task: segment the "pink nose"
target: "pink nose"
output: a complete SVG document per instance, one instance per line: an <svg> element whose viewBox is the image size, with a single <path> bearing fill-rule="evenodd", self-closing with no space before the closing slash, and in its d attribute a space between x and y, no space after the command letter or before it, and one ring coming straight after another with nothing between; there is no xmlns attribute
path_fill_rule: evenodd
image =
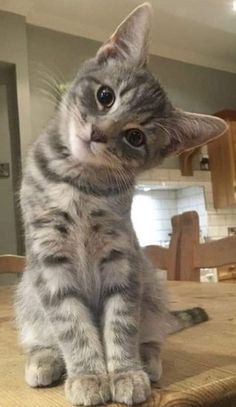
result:
<svg viewBox="0 0 236 407"><path fill-rule="evenodd" d="M94 126L92 128L91 136L91 140L92 142L105 143L107 142L107 137L98 127Z"/></svg>

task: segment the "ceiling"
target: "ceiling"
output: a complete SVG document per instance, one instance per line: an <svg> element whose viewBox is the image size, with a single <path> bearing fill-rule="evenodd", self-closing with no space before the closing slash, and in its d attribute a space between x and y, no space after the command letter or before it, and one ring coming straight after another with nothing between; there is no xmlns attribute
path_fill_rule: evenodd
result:
<svg viewBox="0 0 236 407"><path fill-rule="evenodd" d="M236 73L236 12L233 8L233 0L151 0L154 12L151 48L151 53L165 57ZM0 9L24 15L28 23L100 41L104 41L125 16L135 7L143 2L140 0L12 0L0 0Z"/></svg>

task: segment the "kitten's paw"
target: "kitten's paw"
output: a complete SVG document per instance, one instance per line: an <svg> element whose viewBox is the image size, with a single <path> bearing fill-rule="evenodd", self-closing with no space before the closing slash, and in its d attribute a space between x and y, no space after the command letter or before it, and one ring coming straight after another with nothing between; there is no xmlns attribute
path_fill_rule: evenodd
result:
<svg viewBox="0 0 236 407"><path fill-rule="evenodd" d="M125 403L129 405L145 402L150 395L151 391L150 381L147 374L141 370L139 371L132 371L121 373L114 374L110 375L111 381L111 387L112 399L114 402Z"/></svg>
<svg viewBox="0 0 236 407"><path fill-rule="evenodd" d="M74 405L81 405L88 406L92 405L103 404L107 402L111 399L109 379L107 375L80 375L66 379L65 386L65 393L67 400L71 402Z"/></svg>
<svg viewBox="0 0 236 407"><path fill-rule="evenodd" d="M48 351L42 351L40 350L30 355L25 367L25 379L28 384L32 387L41 387L48 386L57 381L58 381L64 372L65 369L64 364L61 358L57 358Z"/></svg>

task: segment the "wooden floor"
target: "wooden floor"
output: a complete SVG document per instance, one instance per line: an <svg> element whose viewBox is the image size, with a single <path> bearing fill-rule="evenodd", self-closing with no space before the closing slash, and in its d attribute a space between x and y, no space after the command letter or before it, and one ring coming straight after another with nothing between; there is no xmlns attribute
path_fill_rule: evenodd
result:
<svg viewBox="0 0 236 407"><path fill-rule="evenodd" d="M232 284L221 284L172 282L168 284L170 305L172 309L177 309L195 306L203 306L209 314L210 321L172 336L168 340L163 353L164 365L163 377L160 384L161 390L154 386L151 398L144 406L159 407L236 407L236 286ZM24 366L24 357L20 348L17 343L13 317L13 288L3 287L0 290L0 407L66 407L70 404L64 399L63 384L57 387L44 389L31 389L25 384L23 376Z"/></svg>

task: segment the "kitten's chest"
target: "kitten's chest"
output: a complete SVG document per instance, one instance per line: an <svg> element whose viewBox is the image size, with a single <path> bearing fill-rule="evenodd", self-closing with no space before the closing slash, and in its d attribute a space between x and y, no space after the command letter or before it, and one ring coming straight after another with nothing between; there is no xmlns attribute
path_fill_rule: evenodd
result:
<svg viewBox="0 0 236 407"><path fill-rule="evenodd" d="M133 246L133 231L128 210L123 212L124 204L104 198L97 198L73 192L73 194L63 193L64 199L58 199L55 205L59 204L62 211L68 212L71 220L69 225L69 233L67 234L65 244L69 244L74 254L74 265L77 272L77 281L84 294L89 300L97 304L105 284L110 282L111 277L119 273L120 268L116 271L108 266L105 273L102 265L105 259L110 258L110 254L113 253L125 251Z"/></svg>
<svg viewBox="0 0 236 407"><path fill-rule="evenodd" d="M102 291L107 283L109 286L112 279L119 280L119 268L115 269L112 265L104 271L104 263L108 258L110 259L111 253L124 251L132 245L132 239L130 235L130 228L127 229L127 224L124 219L116 214L112 214L102 209L96 209L77 220L77 226L75 231L77 244L76 250L80 265L78 269L79 280L83 285L83 291L96 308L99 303Z"/></svg>

